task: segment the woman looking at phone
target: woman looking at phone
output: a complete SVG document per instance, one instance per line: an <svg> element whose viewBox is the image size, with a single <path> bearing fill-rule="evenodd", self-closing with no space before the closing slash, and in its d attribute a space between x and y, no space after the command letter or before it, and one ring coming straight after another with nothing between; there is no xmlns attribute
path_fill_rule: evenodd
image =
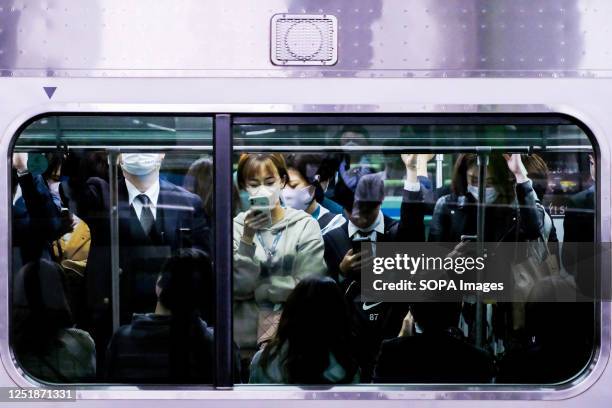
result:
<svg viewBox="0 0 612 408"><path fill-rule="evenodd" d="M288 173L283 155L274 153L242 154L239 160L237 172L238 186L249 193L250 209L237 215L234 220L233 236L234 318L234 339L240 347L244 359L250 359L257 349L258 344L267 340L274 334L282 306L298 281L306 277L325 274L324 247L320 229L316 220L305 212L288 207L282 208L280 201L281 191L288 181Z"/></svg>
<svg viewBox="0 0 612 408"><path fill-rule="evenodd" d="M546 212L539 200L520 154L503 154L495 153L490 155L485 182L485 220L483 241L489 243L512 242L525 242L545 238L545 222ZM452 253L455 256L465 256L471 247L468 242L477 240L477 212L479 200L479 185L478 156L474 154L460 154L455 164L451 188L453 193L441 197L436 203L430 225L429 242L458 242ZM523 318L515 306L499 302L495 305L487 304L487 315L493 317L487 321L489 332L493 333L493 321L507 321L512 318L514 329L520 328ZM470 336L475 335L475 322L476 310L473 301L464 302L460 326ZM509 284L513 285L511 264L503 257L499 258L488 256L488 270L496 270L499 276L506 276ZM501 339L507 344L515 343L516 333L509 330L505 333L496 332L496 338L488 338L486 343L492 347L497 347Z"/></svg>

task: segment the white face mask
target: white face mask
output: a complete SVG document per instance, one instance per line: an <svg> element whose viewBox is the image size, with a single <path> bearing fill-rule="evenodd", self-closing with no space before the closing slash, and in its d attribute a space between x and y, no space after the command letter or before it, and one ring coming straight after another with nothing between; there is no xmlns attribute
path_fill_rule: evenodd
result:
<svg viewBox="0 0 612 408"><path fill-rule="evenodd" d="M486 187L485 192L485 203L489 204L494 202L498 199L498 194L497 190L493 187ZM478 199L478 192L479 188L478 186L468 185L468 192L472 194L477 201Z"/></svg>
<svg viewBox="0 0 612 408"><path fill-rule="evenodd" d="M309 185L308 187L296 188L285 187L282 191L282 195L284 203L288 206L295 209L300 210L306 210L311 203L314 199L314 194L311 193L311 188Z"/></svg>
<svg viewBox="0 0 612 408"><path fill-rule="evenodd" d="M274 185L270 186L261 185L257 187L251 187L247 186L246 189L249 195L249 199L252 199L254 197L265 196L268 200L268 205L270 209L275 207L279 199L281 190L279 186L275 183Z"/></svg>
<svg viewBox="0 0 612 408"><path fill-rule="evenodd" d="M161 155L153 153L123 153L121 156L121 166L124 171L132 175L139 176L143 176L151 173L159 168L161 164Z"/></svg>

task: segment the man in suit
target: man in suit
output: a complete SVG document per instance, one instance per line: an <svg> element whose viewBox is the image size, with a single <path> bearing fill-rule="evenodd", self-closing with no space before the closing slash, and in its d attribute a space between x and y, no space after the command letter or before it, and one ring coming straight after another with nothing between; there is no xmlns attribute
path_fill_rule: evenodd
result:
<svg viewBox="0 0 612 408"><path fill-rule="evenodd" d="M406 175L399 222L383 214L380 208L385 196L384 189L384 181L381 174L368 174L361 177L356 187L354 202L350 213L348 222L324 235L325 251L325 258L330 275L339 281L351 306L353 325L357 338L362 381L369 381L375 358L381 341L385 338L394 337L399 333L403 319L408 310L408 304L396 303L368 303L361 300L360 272L362 253L353 251L353 241L371 241L373 247L379 242L424 242L425 238L423 189L417 179L417 154L401 155L406 168Z"/></svg>
<svg viewBox="0 0 612 408"><path fill-rule="evenodd" d="M76 214L87 223L91 232L91 248L85 272L87 282L88 318L82 325L89 329L96 342L99 360L104 356L107 343L112 333L112 289L111 246L117 239L119 248L120 302L120 324L129 324L133 313L153 312L156 304L155 281L162 265L171 253L181 248L196 248L209 252L209 230L201 199L196 195L160 178L159 171L165 154L147 153L120 154L119 161L123 176L118 183L118 207L119 229L118 237L111 237L110 218L110 194L108 181L100 177L83 178L73 173L66 192L62 184L62 195L71 197L75 202Z"/></svg>

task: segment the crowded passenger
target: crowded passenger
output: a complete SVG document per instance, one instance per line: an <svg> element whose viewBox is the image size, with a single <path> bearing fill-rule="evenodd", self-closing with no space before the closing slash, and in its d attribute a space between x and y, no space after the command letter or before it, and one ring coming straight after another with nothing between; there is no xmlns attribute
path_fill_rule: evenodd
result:
<svg viewBox="0 0 612 408"><path fill-rule="evenodd" d="M65 280L62 268L58 264L42 259L27 263L15 277L15 288L13 306L13 321L14 349L19 363L29 375L41 380L58 383L85 382L96 378L96 352L94 342L88 333L74 327L71 310L65 295Z"/></svg>
<svg viewBox="0 0 612 408"><path fill-rule="evenodd" d="M107 351L105 373L106 379L116 382L137 383L212 383L214 362L214 340L213 331L202 318L200 310L203 296L213 297L211 261L207 254L197 249L182 249L165 263L157 279L155 290L158 302L153 313L135 313L130 324L123 326L114 334Z"/></svg>
<svg viewBox="0 0 612 408"><path fill-rule="evenodd" d="M595 317L592 303L541 303L560 287L576 292L573 280L559 275L560 265L548 265L549 257L557 257L557 239L563 240L563 264L586 294L592 295L593 276L582 269L594 268L595 185L570 198L562 229L556 230L552 216L541 203L549 192L548 163L539 155L488 153L487 178L479 181L478 154L445 155L456 159L449 193L443 184L433 189L427 166L435 154L396 154L397 146L382 153L363 150L373 142L364 126L343 126L337 135L342 155L319 153L243 153L236 164L232 198L233 210L233 335L241 354L234 359L246 382L262 384L438 383L551 382L566 380L586 365L592 349ZM13 155L13 247L29 263L16 274L13 302L17 361L33 376L55 382L108 380L116 383L213 383L214 363L215 289L210 254L214 253L210 227L215 216L213 195L215 188L213 159L206 157L195 160L185 174L172 174L183 188L164 180L159 171L166 155L158 153L122 153L116 159L117 192L111 191L108 153L95 152L84 155L72 150L66 159L63 153L46 154L49 165L40 177L29 173L26 154ZM496 302L465 296L462 303L433 303L368 302L361 295L361 269L384 243L429 242L451 243L452 256L466 256L466 243L479 239L489 243L527 243L538 250L534 267L556 268L555 276L530 282L530 301ZM486 266L498 267L511 284L516 284L514 267L525 259L500 256L489 252ZM478 238L479 183L484 182L484 236ZM558 320L567 313L582 316L570 333L559 328L568 325ZM112 272L118 275L120 299L113 299ZM424 129L405 129L399 135L416 139ZM477 341L477 307L483 307L481 317L481 340ZM119 218L117 236L110 226L114 209ZM114 332L112 316L118 309L120 328ZM114 248L118 249L118 271L111 262ZM493 355L502 359L495 379ZM595 179L594 157L590 156L592 183ZM118 208L111 207L116 192Z"/></svg>
<svg viewBox="0 0 612 408"><path fill-rule="evenodd" d="M14 271L18 271L21 266L40 259L52 260L52 242L67 232L71 230L71 224L62 221L61 208L58 197L55 197L48 183L42 175L35 175L28 169L28 153L15 153L12 158L13 176L14 181L12 194L13 212L13 246L19 250L14 252L15 257L13 261Z"/></svg>
<svg viewBox="0 0 612 408"><path fill-rule="evenodd" d="M545 210L541 232L541 236L536 240L532 240L529 245L531 251L537 252L537 258L541 261L542 265L541 269L549 275L555 276L559 275L561 266L560 264L558 240L556 230L553 219L548 208L542 206ZM531 181L539 202L542 203L545 195L549 190L549 172L548 167L542 157L536 154L531 154L527 155L521 155L528 177ZM520 293L518 290L512 306L512 311L513 329L523 331L525 324L525 301L536 280L533 281L528 284L525 282L519 284L521 287ZM545 275L541 274L540 278Z"/></svg>
<svg viewBox="0 0 612 408"><path fill-rule="evenodd" d="M323 154L289 154L285 156L289 180L282 191L282 197L285 205L295 209L305 211L316 219L323 235L329 231L344 224L347 220L340 214L331 212L325 205L330 205L331 200L323 195L330 179L335 174L334 161Z"/></svg>
<svg viewBox="0 0 612 408"><path fill-rule="evenodd" d="M366 151L358 150L356 148L369 146L369 132L365 127L359 126L344 126L336 135L346 152L340 161L335 181L333 192L333 200L342 206L345 210L351 208L354 200L354 195L359 179L365 175L375 173L376 171L369 159Z"/></svg>
<svg viewBox="0 0 612 408"><path fill-rule="evenodd" d="M495 382L506 383L548 384L567 381L582 371L589 362L593 348L593 324L592 311L594 307L592 303L571 301L576 298L576 287L573 281L556 276L547 278L536 283L530 293L526 307L526 329L529 339L528 343L506 353L499 363L499 372ZM567 324L567 316L575 316L570 327Z"/></svg>
<svg viewBox="0 0 612 408"><path fill-rule="evenodd" d="M214 209L213 195L214 189L212 188L214 181L214 172L213 159L206 157L197 160L191 164L184 179L183 187L190 192L199 196L202 201L205 216L211 219L214 217ZM232 185L232 193L233 215L237 215L241 209L241 202L239 192L236 185Z"/></svg>
<svg viewBox="0 0 612 408"><path fill-rule="evenodd" d="M399 331L403 317L407 311L408 305L400 303L368 303L361 300L360 269L367 256L360 250L365 246L372 246L373 250L376 242L423 242L425 238L423 189L417 179L417 168L418 154L406 154L401 156L405 166L406 175L399 222L383 214L380 208L385 197L384 188L384 181L380 174L370 174L362 176L357 184L348 222L325 235L325 254L330 276L342 283L350 308L359 344L359 363L362 370L362 380L369 381L378 347L383 339L395 336Z"/></svg>
<svg viewBox="0 0 612 408"><path fill-rule="evenodd" d="M491 243L537 240L544 234L546 212L539 202L528 174L519 154L490 154L487 168L484 203L485 207L485 220L483 241ZM437 201L430 226L429 242L451 242L458 243L455 249L456 254L462 254L465 249L465 241L474 240L477 235L477 215L479 188L478 156L474 154L460 154L455 164L451 185L452 193L442 197ZM498 317L488 320L488 332L497 334L498 338L489 337L485 342L491 347L497 347L498 340L514 337L513 329L522 326L522 316L512 317L511 307L504 305L495 306L496 312L491 311L495 305L488 305L488 314L495 313ZM476 335L475 318L476 313L473 301L467 301L462 312L462 324L464 332L472 338ZM489 268L506 268L508 273L502 274L512 283L510 266L507 260L499 259L497 266L492 266L497 259L489 257ZM515 317L517 321L512 324L494 329L490 326L496 321L511 321ZM499 314L510 315L507 319Z"/></svg>
<svg viewBox="0 0 612 408"><path fill-rule="evenodd" d="M536 154L532 154L528 155L522 155L521 157L527 171L527 176L532 182L533 189L540 203L544 203L545 194L549 193L549 169L542 157ZM556 230L550 212L544 207L546 211L542 233L542 237L546 242L553 243L557 243L558 241ZM558 245L549 245L552 251L556 254L558 253Z"/></svg>
<svg viewBox="0 0 612 408"><path fill-rule="evenodd" d="M596 196L595 183L595 157L590 154L588 158L590 173L590 186L584 190L569 197L565 211L564 224L564 244L562 250L563 263L567 271L575 278L579 288L586 299L594 299L594 279L593 273L595 266L594 258L596 253L592 245L583 244L592 242L595 235L595 200Z"/></svg>
<svg viewBox="0 0 612 408"><path fill-rule="evenodd" d="M495 372L493 359L489 354L468 343L457 327L460 311L460 305L453 302L416 302L411 305L410 315L415 323L409 322L412 327L404 329L400 336L383 341L377 361L373 380L377 383L488 383L492 381Z"/></svg>
<svg viewBox="0 0 612 408"><path fill-rule="evenodd" d="M165 154L149 153L124 153L119 156L118 162L123 177L118 182L119 253L120 281L120 323L125 324L130 322L134 312L142 313L153 312L156 304L155 283L161 266L174 250L193 247L206 250L209 246L210 234L199 197L161 178L158 174ZM80 166L78 154L71 154L68 162L69 190L68 196L73 200L77 215L87 223L91 232L91 246L85 274L87 283L88 321L84 323L94 338L100 359L112 334L111 259L110 191L108 182L105 178L93 177L77 172Z"/></svg>
<svg viewBox="0 0 612 408"><path fill-rule="evenodd" d="M512 240L516 237L511 232L518 228L521 239L536 239L541 236L545 211L539 202L520 155L516 154L509 155L491 154L489 160L484 201L487 206L484 242L498 242L504 240ZM478 156L474 154L461 154L455 164L452 181L452 193L442 197L437 201L430 228L429 242L460 242L462 235L476 235L476 215L479 191L478 168Z"/></svg>
<svg viewBox="0 0 612 408"><path fill-rule="evenodd" d="M238 186L248 192L252 208L234 218L233 246L234 256L233 268L234 282L234 338L241 350L243 360L247 365L260 343L267 341L275 332L282 307L298 281L306 277L324 275L326 271L324 259L324 246L320 228L316 220L304 211L282 206L280 201L281 191L290 179L283 155L274 153L242 154L238 163Z"/></svg>
<svg viewBox="0 0 612 408"><path fill-rule="evenodd" d="M348 309L341 290L333 279L327 278L310 277L300 281L286 300L275 335L253 358L250 369L249 383L320 384L353 383L359 382L359 368L355 360Z"/></svg>

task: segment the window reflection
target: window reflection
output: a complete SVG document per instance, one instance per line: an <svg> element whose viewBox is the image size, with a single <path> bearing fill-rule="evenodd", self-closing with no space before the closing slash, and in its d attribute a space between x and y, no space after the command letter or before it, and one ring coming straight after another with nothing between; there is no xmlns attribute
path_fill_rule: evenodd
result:
<svg viewBox="0 0 612 408"><path fill-rule="evenodd" d="M210 171L188 172L204 163L212 169L210 118L96 117L52 117L35 123L19 136L13 158L13 259L15 282L13 290L14 322L12 328L15 339L22 339L39 327L49 341L34 349L22 340L16 350L18 362L33 376L51 382L196 383L213 383L214 280L212 274L212 194L214 190ZM146 149L152 143L166 147L166 151ZM190 146L189 151L180 151L182 145ZM112 262L116 247L117 267ZM112 234L114 221L119 228Z"/></svg>
<svg viewBox="0 0 612 408"><path fill-rule="evenodd" d="M288 384L379 383L553 383L569 379L587 364L593 345L593 302L543 304L546 293L559 290L593 295L593 273L576 272L576 258L594 257L594 245L588 254L576 252L575 242L594 242L594 162L588 139L578 128L567 126L327 126L265 125L265 132L254 125L241 125L234 130L234 143L244 154L236 155L235 166L241 196L248 197L250 207L234 219L234 338L241 347L243 382ZM367 302L361 298L360 266L376 253L377 242L444 242L452 244L454 256L461 256L467 242L477 241L481 162L487 164L483 192L484 211L483 241L527 244L535 254L511 259L491 259L513 285L518 285L517 265L528 259L543 275L524 288L522 301L481 303L468 296L458 303L411 303ZM561 334L568 329L554 318L542 323L555 307L580 312L580 324L569 336ZM286 215L298 212L305 225L285 235ZM541 153L519 153L527 145L540 146L543 133L550 136L550 148ZM316 290L333 285L344 297L338 304ZM350 336L343 339L340 322L329 330L329 321L341 317L349 320ZM268 144L283 152L249 151L249 146ZM474 153L474 145L495 148L485 156ZM345 345L341 352L334 346L339 337ZM319 268L321 238L324 268ZM426 152L425 146L438 148L438 153ZM302 254L309 262L296 262ZM571 140L572 150L563 146ZM301 243L313 243L302 250Z"/></svg>

